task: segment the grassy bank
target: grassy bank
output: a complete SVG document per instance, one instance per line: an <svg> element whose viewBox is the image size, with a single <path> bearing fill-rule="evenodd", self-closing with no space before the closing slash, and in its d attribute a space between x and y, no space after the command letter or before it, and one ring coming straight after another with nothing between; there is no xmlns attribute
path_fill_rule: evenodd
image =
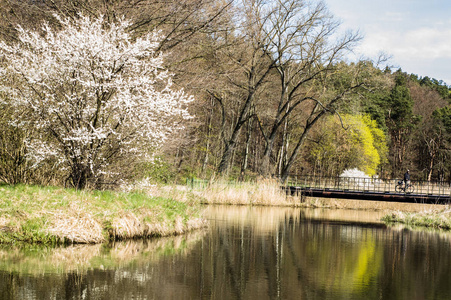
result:
<svg viewBox="0 0 451 300"><path fill-rule="evenodd" d="M406 212L398 211L392 212L384 216L383 220L388 223L401 223L407 225L407 226L418 227L418 226L425 227L449 230L451 229L451 209L448 207L446 207L441 209L427 210L419 212Z"/></svg>
<svg viewBox="0 0 451 300"><path fill-rule="evenodd" d="M438 228L451 230L451 211L449 206L417 203L405 203L385 201L352 200L346 199L323 198L305 197L302 202L299 196L289 197L280 189L280 183L276 180L259 180L251 183L247 182L206 182L202 185L195 186L191 192L205 204L248 205L290 206L294 207L317 208L345 209L366 210L381 211L387 214L382 219L388 223L401 223L411 226L417 226Z"/></svg>
<svg viewBox="0 0 451 300"><path fill-rule="evenodd" d="M51 187L44 187L23 185L9 186L3 184L0 188L0 243L32 242L45 243L100 243L113 239L119 240L130 238L173 235L199 228L205 225L200 213L200 205L188 200L181 201L168 198L149 196L143 193L132 192L128 193L122 193L107 191L81 191Z"/></svg>

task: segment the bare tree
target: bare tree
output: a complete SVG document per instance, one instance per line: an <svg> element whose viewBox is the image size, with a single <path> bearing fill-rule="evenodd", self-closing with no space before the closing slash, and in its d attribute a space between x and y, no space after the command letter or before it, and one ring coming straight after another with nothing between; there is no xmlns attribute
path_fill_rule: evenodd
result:
<svg viewBox="0 0 451 300"><path fill-rule="evenodd" d="M269 164L275 141L278 136L280 127L285 124L291 114L301 113L299 107L303 102L308 101L318 102L315 85L319 84L325 86L326 82L337 70L337 64L346 52L351 49L360 38L358 34L349 32L335 41L332 39L336 33L339 23L331 16L323 2L314 4L310 2L290 0L280 0L274 2L273 13L268 16L268 26L263 27L265 40L261 42L268 44L267 56L274 61L278 81L276 101L271 107L276 108L266 116L266 124L261 124L262 133L265 139L266 143L260 170L261 174L266 175L270 173Z"/></svg>
<svg viewBox="0 0 451 300"><path fill-rule="evenodd" d="M418 160L418 165L426 170L426 177L429 182L432 178L432 174L435 169L444 139L444 135L443 128L436 126L437 121L432 117L435 110L445 107L447 105L447 101L441 97L439 93L425 86L421 86L417 83L410 83L409 86L410 94L414 103L413 109L413 113L421 116L421 123L416 133L417 137L414 144L414 152L412 158Z"/></svg>
<svg viewBox="0 0 451 300"><path fill-rule="evenodd" d="M285 182L289 175L292 167L297 157L312 129L316 124L320 120L327 114L333 114L337 113L338 104L345 99L350 94L360 87L364 85L364 81L361 76L364 63L359 63L348 67L344 64L339 64L335 66L333 74L342 80L341 76L348 79L338 84L331 79L332 73L328 74L321 80L318 83L321 88L316 94L312 94L308 97L302 98L302 104L298 104L302 112L302 116L300 116L300 123L296 135L292 134L293 144L293 149L287 149L288 153L288 160L283 164L281 172L281 181Z"/></svg>
<svg viewBox="0 0 451 300"><path fill-rule="evenodd" d="M225 75L230 85L235 88L228 96L234 98L237 105L236 115L229 134L224 132L224 149L218 171L222 174L228 167L242 128L249 118L256 117L265 141L259 172L266 176L270 174L270 160L275 142L279 137L281 127L289 121L289 116L306 114L300 107L310 107L313 111L305 115L308 120L305 125L307 135L310 128L322 114L318 115L318 111L322 109L332 113L332 106L351 90L361 85L360 82L350 80L341 82L340 89L329 83L339 68L338 63L343 56L360 38L358 34L348 32L341 37L334 40L339 24L329 13L323 2L313 3L305 1L286 0L270 1L244 1L242 8L245 15L239 29L234 31L236 37L241 43L220 52ZM215 99L226 109L226 99L218 92L214 92ZM288 171L292 163L289 159L283 170ZM317 104L303 106L303 102L312 102ZM291 156L293 160L299 150L295 150ZM251 114L251 107L255 107L255 114Z"/></svg>
<svg viewBox="0 0 451 300"><path fill-rule="evenodd" d="M243 17L241 22L233 33L233 37L228 38L234 40L228 43L234 47L225 47L218 50L216 54L219 59L218 63L223 66L221 73L226 82L231 87L226 91L223 89L210 91L223 111L222 116L224 116L228 107L235 107L234 116L231 120L230 129L229 133L224 131L222 133L224 148L218 168L218 173L222 174L228 169L241 129L252 116L250 112L253 104L275 64L274 60L269 59L266 54L269 45L262 43L264 31L263 28L268 25L269 19L267 15L272 13L265 10L264 1L244 1L242 9Z"/></svg>

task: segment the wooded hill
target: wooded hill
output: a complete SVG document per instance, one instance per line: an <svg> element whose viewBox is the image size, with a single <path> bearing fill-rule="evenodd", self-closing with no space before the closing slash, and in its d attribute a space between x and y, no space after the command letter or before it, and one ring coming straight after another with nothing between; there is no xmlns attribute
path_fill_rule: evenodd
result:
<svg viewBox="0 0 451 300"><path fill-rule="evenodd" d="M66 164L49 155L38 162L31 158L30 140L38 140L45 144L54 138L54 134L47 135L32 123L18 125L22 119L29 119L30 112L11 104L12 96L2 88L0 106L0 180L9 183L20 182L102 188L147 177L166 182L192 177L207 178L225 176L239 179L276 176L285 180L289 174L335 176L347 169L357 168L372 176L397 179L409 168L413 179L434 180L451 180L450 150L451 134L451 90L443 81L391 69L382 58L347 61L347 55L362 38L358 32L342 31L339 23L330 13L324 3L297 0L255 1L189 0L162 2L150 0L124 1L79 0L29 1L0 1L0 37L8 46L20 43L17 25L44 33L38 25L46 21L55 32L64 28L61 19L97 18L103 15L104 27L109 29L123 18L130 21L126 31L134 42L151 32L158 32L160 38L152 56L164 55L164 67L172 73L172 88L192 95L195 100L185 106L192 118L181 118L162 145L146 147L147 154L135 159L131 154L115 155L105 162L109 167L96 174L91 163L71 157ZM97 141L85 146L90 149L104 144ZM97 130L91 120L84 125L91 130ZM2 80L3 86L10 86L14 79ZM3 56L0 63L6 65L12 61ZM144 147L139 141L131 149ZM114 151L119 152L123 149L114 144ZM156 90L165 88L156 84Z"/></svg>

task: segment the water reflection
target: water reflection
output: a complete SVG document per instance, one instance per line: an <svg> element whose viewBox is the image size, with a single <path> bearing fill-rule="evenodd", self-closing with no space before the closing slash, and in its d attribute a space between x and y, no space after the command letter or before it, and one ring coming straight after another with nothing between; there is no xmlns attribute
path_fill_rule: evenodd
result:
<svg viewBox="0 0 451 300"><path fill-rule="evenodd" d="M100 245L78 245L69 247L51 248L36 246L24 245L10 249L6 247L0 247L0 299L154 299L152 289L146 286L161 274L152 266L157 265L159 260L176 255L180 258L186 257L205 234L205 231L197 231L185 235L167 238L122 242Z"/></svg>
<svg viewBox="0 0 451 300"><path fill-rule="evenodd" d="M451 235L445 232L414 231L401 228L388 228L379 221L382 213L357 211L283 208L210 206L206 212L211 226L205 231L177 237L138 242L55 249L0 249L0 294L3 299L451 299L451 246Z"/></svg>

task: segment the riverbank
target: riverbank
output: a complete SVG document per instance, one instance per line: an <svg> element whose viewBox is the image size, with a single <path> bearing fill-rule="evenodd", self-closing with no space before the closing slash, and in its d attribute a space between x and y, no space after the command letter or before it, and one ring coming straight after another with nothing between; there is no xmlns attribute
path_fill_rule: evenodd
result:
<svg viewBox="0 0 451 300"><path fill-rule="evenodd" d="M441 209L447 206L440 204L406 203L402 202L390 201L363 200L328 198L310 197L292 196L288 196L282 188L279 180L261 179L254 182L239 182L217 181L212 182L204 181L198 181L198 183L187 187L186 192L191 193L204 204L243 205L258 205L281 206L316 208L351 209L367 210L388 211L419 212L434 209ZM178 192L183 192L180 188Z"/></svg>
<svg viewBox="0 0 451 300"><path fill-rule="evenodd" d="M403 224L407 226L416 227L424 227L440 229L447 230L451 230L451 209L447 206L440 209L435 209L427 210L419 212L411 212L395 211L388 214L383 217L382 220L387 223L399 223Z"/></svg>
<svg viewBox="0 0 451 300"><path fill-rule="evenodd" d="M449 205L437 204L404 203L385 201L347 200L345 199L309 198L305 202L312 207L319 207L341 209L370 210L379 211L383 211L384 214L381 220L388 224L402 224L411 227L421 227L447 230L451 230L451 210Z"/></svg>
<svg viewBox="0 0 451 300"><path fill-rule="evenodd" d="M385 213L381 220L387 223L399 223L411 226L417 226L437 228L451 230L451 211L449 205L437 204L405 203L390 201L377 201L324 198L304 197L301 202L300 196L287 196L284 191L280 188L280 183L275 180L260 180L252 183L246 182L214 182L192 188L191 192L205 204L249 205L289 206L293 207L343 209L380 211Z"/></svg>
<svg viewBox="0 0 451 300"><path fill-rule="evenodd" d="M12 244L19 242L54 244L89 243L102 243L109 240L120 240L134 238L157 236L166 236L178 234L204 227L205 223L201 216L201 207L199 203L185 199L177 199L153 196L140 192L132 192L126 193L107 191L81 191L52 187L45 187L22 185L11 186L7 185L0 185L0 243Z"/></svg>
<svg viewBox="0 0 451 300"><path fill-rule="evenodd" d="M204 227L206 223L201 214L203 204L276 206L366 210L385 211L384 221L388 223L402 223L408 225L451 229L451 211L448 206L440 205L417 204L318 198L306 198L301 202L301 198L287 196L276 181L261 180L253 183L230 184L225 182L216 182L204 187L192 189L185 186L150 186L135 188L144 192L133 192L91 191L81 191L52 187L45 187L22 185L11 186L7 185L0 185L0 243L11 244L19 242L53 244L66 244L79 243L92 244L101 243L111 240L120 240L158 236L166 236L179 234Z"/></svg>

